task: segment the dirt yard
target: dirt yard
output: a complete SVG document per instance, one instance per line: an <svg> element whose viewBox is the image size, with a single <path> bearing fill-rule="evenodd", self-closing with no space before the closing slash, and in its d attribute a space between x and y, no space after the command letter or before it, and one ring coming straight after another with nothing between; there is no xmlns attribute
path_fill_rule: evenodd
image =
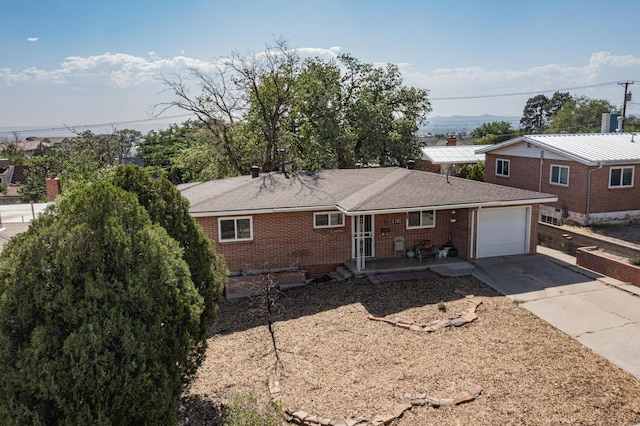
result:
<svg viewBox="0 0 640 426"><path fill-rule="evenodd" d="M237 299L221 303L219 318L211 334L207 358L189 392L184 396L178 424L185 425L215 424L214 418L220 404L227 402L233 393L253 391L267 398L269 381L279 380L281 404L287 409L298 409L329 419L342 420L361 417L369 419L390 412L402 402L404 394L420 392L439 398L453 397L469 385L480 384L484 390L475 400L461 404L441 407L415 406L391 425L560 425L628 425L640 422L640 380L618 368L472 277L438 278L373 284L366 279L311 285L285 292L280 299L275 332L282 366L274 376L275 357L263 307L257 299ZM456 317L467 308L467 300L454 290L463 290L481 300L476 312L478 319L461 327L449 327L433 332L412 331L369 319L369 315L422 323Z"/></svg>
<svg viewBox="0 0 640 426"><path fill-rule="evenodd" d="M631 224L629 225L596 225L589 227L564 225L564 227L575 232L603 236L623 241L634 244L640 245L640 224Z"/></svg>

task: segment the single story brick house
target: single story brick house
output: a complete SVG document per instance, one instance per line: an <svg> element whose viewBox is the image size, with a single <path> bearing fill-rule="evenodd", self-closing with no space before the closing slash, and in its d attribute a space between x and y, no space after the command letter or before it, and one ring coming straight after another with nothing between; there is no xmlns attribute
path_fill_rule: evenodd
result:
<svg viewBox="0 0 640 426"><path fill-rule="evenodd" d="M255 169L251 175L206 182L182 184L177 187L190 202L190 212L206 233L216 244L218 253L224 254L230 273L281 268L304 269L309 274L327 273L349 261L356 260L359 270L366 270L367 259L405 256L405 251L420 246L452 246L463 259L515 254L534 253L537 247L538 203L553 203L557 199L553 195L397 167L259 174Z"/></svg>
<svg viewBox="0 0 640 426"><path fill-rule="evenodd" d="M562 134L526 135L480 149L476 152L485 154L485 182L534 191L556 194L559 198L554 203L545 202L540 207L541 221L553 224L566 223L584 225L611 223L625 223L640 219L640 175L634 171L640 168L640 136L630 133L608 133L604 134Z"/></svg>

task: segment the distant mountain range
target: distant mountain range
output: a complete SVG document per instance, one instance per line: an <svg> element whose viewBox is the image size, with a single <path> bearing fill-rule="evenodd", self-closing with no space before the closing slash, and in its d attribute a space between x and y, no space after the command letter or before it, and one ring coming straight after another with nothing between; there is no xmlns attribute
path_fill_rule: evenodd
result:
<svg viewBox="0 0 640 426"><path fill-rule="evenodd" d="M499 116L486 114L477 116L464 116L460 115L448 116L436 116L427 118L427 124L422 126L419 130L420 133L444 134L447 133L468 133L485 123L500 121L505 121L510 123L513 128L519 128L520 116Z"/></svg>
<svg viewBox="0 0 640 426"><path fill-rule="evenodd" d="M513 128L518 128L521 117L513 116L499 116L486 114L477 116L464 116L460 115L448 116L440 116L428 117L427 124L422 126L419 130L419 133L445 134L460 133L468 133L485 123L497 121L505 121L511 123ZM22 139L30 136L45 137L66 137L75 135L74 131L58 126L20 126L18 127L0 127L0 141L5 140L13 140L14 137L13 132L17 132ZM125 128L138 130L145 134L152 130L160 130L168 127L170 123L156 122L151 123L136 123L121 127L116 130L120 130ZM113 126L90 126L89 129L96 133L110 133L114 131ZM78 131L86 130L84 128L79 128Z"/></svg>

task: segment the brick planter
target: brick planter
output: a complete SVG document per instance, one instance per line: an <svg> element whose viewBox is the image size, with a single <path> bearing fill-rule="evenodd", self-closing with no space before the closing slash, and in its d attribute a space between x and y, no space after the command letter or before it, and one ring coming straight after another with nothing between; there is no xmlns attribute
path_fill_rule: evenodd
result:
<svg viewBox="0 0 640 426"><path fill-rule="evenodd" d="M624 282L628 282L636 286L640 287L640 267L636 266L624 261L609 257L601 252L596 246L578 248L576 252L576 264L587 269L597 272Z"/></svg>
<svg viewBox="0 0 640 426"><path fill-rule="evenodd" d="M265 280L272 280L276 286L287 287L306 284L306 272L302 270L296 271L272 272L242 276L233 276L228 278L228 282L225 291L226 299L249 296L258 294L265 287Z"/></svg>

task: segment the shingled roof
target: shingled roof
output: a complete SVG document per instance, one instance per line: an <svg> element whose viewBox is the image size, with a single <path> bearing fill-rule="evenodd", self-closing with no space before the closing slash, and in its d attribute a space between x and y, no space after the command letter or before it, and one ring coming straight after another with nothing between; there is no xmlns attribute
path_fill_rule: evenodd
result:
<svg viewBox="0 0 640 426"><path fill-rule="evenodd" d="M183 184L178 187L191 204L190 213L196 216L215 216L326 209L338 209L348 214L369 214L413 210L504 206L508 205L555 202L558 198L553 195L415 170L392 167L332 170L288 173L289 177L277 172L268 173L255 178L244 176L206 182Z"/></svg>

